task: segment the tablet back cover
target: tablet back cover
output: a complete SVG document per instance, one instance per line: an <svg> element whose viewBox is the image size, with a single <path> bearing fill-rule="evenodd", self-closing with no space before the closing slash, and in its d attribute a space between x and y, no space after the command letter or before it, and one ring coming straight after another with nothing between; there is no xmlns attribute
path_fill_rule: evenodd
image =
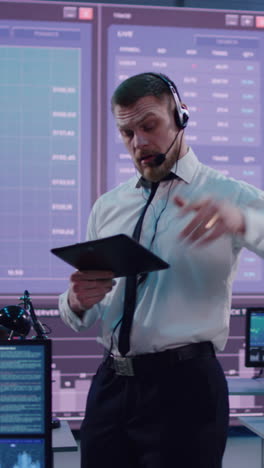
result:
<svg viewBox="0 0 264 468"><path fill-rule="evenodd" d="M157 256L130 237L124 234L120 234L114 236L86 242L51 249L51 252L78 270L103 270L112 271L116 277L128 276L168 268L169 264Z"/></svg>

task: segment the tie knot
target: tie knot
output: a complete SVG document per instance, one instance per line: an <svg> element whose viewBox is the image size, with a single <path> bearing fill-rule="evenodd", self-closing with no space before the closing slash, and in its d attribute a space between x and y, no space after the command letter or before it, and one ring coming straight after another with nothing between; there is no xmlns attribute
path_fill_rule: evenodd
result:
<svg viewBox="0 0 264 468"><path fill-rule="evenodd" d="M165 177L160 180L162 181L167 181L177 179L179 178L175 173L171 172L170 173L165 176Z"/></svg>
<svg viewBox="0 0 264 468"><path fill-rule="evenodd" d="M179 178L175 173L171 172L164 177L158 182L154 182L147 180L143 177L142 176L139 180L140 185L144 187L145 188L149 188L154 191L154 187L157 187L159 183L160 182L173 180Z"/></svg>

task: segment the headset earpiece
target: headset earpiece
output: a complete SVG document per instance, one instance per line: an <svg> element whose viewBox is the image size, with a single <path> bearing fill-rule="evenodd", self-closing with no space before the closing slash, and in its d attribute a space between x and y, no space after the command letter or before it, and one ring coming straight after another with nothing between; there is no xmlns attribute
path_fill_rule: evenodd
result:
<svg viewBox="0 0 264 468"><path fill-rule="evenodd" d="M173 82L166 79L161 75L157 74L157 76L165 82L171 91L172 95L173 95L176 106L175 113L175 121L177 126L182 129L186 127L188 122L189 117L189 113L185 106L181 104L177 91L176 85Z"/></svg>
<svg viewBox="0 0 264 468"><path fill-rule="evenodd" d="M150 72L149 75L152 75L162 80L169 88L174 98L175 104L176 104L175 115L175 121L178 128L183 129L187 126L188 121L189 117L189 113L185 105L182 105L180 101L176 86L173 81L170 80L161 74L155 73Z"/></svg>
<svg viewBox="0 0 264 468"><path fill-rule="evenodd" d="M186 107L183 107L181 104L180 109L181 110L175 110L175 120L178 127L184 129L187 125L189 117L189 113Z"/></svg>

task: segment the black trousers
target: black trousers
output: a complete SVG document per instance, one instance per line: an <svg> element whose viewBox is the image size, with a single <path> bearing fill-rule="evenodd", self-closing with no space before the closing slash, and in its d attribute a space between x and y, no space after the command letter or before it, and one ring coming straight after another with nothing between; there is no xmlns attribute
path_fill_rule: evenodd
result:
<svg viewBox="0 0 264 468"><path fill-rule="evenodd" d="M221 468L228 430L228 394L226 380L218 360L212 357L201 357L175 363L163 369L150 369L138 376L131 377L118 375L104 363L100 366L91 386L87 401L86 414L81 429L81 468Z"/></svg>

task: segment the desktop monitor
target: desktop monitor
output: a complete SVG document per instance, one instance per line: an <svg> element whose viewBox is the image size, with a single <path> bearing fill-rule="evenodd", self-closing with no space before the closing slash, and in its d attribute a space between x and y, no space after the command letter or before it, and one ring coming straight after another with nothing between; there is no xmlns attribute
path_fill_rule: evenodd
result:
<svg viewBox="0 0 264 468"><path fill-rule="evenodd" d="M264 367L264 308L248 308L246 316L246 340L245 359L246 367Z"/></svg>
<svg viewBox="0 0 264 468"><path fill-rule="evenodd" d="M51 344L50 340L0 340L0 463L0 467L16 467L52 468L51 421Z"/></svg>

